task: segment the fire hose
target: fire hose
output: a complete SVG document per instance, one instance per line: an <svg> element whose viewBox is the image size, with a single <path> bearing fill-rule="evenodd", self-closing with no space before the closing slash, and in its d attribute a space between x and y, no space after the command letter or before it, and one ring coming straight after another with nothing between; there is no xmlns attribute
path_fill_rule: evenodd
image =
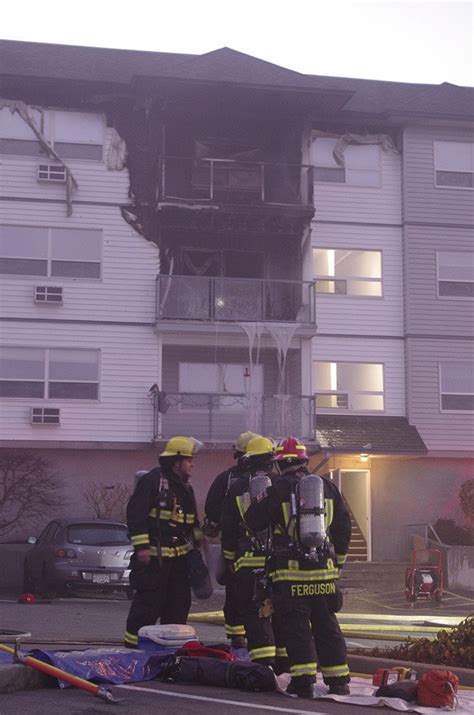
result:
<svg viewBox="0 0 474 715"><path fill-rule="evenodd" d="M115 698L109 690L80 677L71 674L55 666L51 665L31 656L24 655L20 650L18 639L14 649L0 643L0 650L13 655L14 661L33 668L39 671L85 691L103 700L108 703L117 703L122 701Z"/></svg>

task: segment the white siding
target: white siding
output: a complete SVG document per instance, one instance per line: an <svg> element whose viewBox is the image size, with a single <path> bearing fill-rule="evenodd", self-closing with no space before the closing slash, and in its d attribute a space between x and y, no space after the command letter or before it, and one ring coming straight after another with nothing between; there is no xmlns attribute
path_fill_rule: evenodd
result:
<svg viewBox="0 0 474 715"><path fill-rule="evenodd" d="M438 297L437 264L437 252L469 253L474 257L474 229L448 227L444 228L429 226L406 226L406 252L405 250L407 298L406 297L407 333L439 335L444 336L472 336L474 327L474 298Z"/></svg>
<svg viewBox="0 0 474 715"><path fill-rule="evenodd" d="M384 367L385 397L385 415L404 416L405 412L404 371L404 344L402 340L373 339L369 340L362 338L326 338L318 337L313 340L313 349L312 354L313 360L320 361L345 362L383 363ZM334 415L334 410L329 412Z"/></svg>
<svg viewBox="0 0 474 715"><path fill-rule="evenodd" d="M453 413L441 412L439 382L439 362L467 362L474 361L474 343L468 340L438 339L408 339L408 375L409 415L410 423L416 426L429 450L459 450L474 451L474 413Z"/></svg>
<svg viewBox="0 0 474 715"><path fill-rule="evenodd" d="M314 223L312 229L312 246L321 248L378 250L382 252L382 281L383 297L368 298L357 296L329 295L320 293L316 293L316 309L318 333L339 333L359 335L382 335L403 336L403 287L402 264L402 233L400 228L356 225L320 224Z"/></svg>
<svg viewBox="0 0 474 715"><path fill-rule="evenodd" d="M451 141L474 142L473 129L425 127L418 126L404 129L404 220L408 222L417 222L449 224L465 224L472 225L474 221L474 189L436 188L434 174L434 141Z"/></svg>
<svg viewBox="0 0 474 715"><path fill-rule="evenodd" d="M153 435L153 422L152 403L147 393L152 384L160 382L157 338L152 328L49 324L46 332L42 325L11 322L2 324L2 345L49 347L77 347L101 350L99 401L81 400L42 400L27 398L0 398L0 440L18 440L120 442L149 442ZM61 411L61 426L30 424L30 406L60 407Z"/></svg>
<svg viewBox="0 0 474 715"><path fill-rule="evenodd" d="M382 175L381 186L377 188L352 186L343 184L314 182L314 200L316 212L316 219L324 221L341 221L367 223L401 224L401 156L393 152L381 151Z"/></svg>
<svg viewBox="0 0 474 715"><path fill-rule="evenodd" d="M41 200L54 200L65 201L66 193L65 184L41 181L37 181L37 168L39 164L50 163L55 164L55 161L46 157L34 157L7 155L1 155L0 160L0 195L8 197L29 198ZM104 161L65 159L65 163L70 169L78 184L78 189L74 191L72 197L74 201L102 202L120 204L128 204L129 175L127 170L117 171L108 171ZM106 158L112 130L107 129L104 150L104 156Z"/></svg>
<svg viewBox="0 0 474 715"><path fill-rule="evenodd" d="M1 315L8 317L15 317L58 320L88 319L96 321L151 322L155 319L155 280L159 270L159 252L157 246L136 233L123 219L118 207L104 207L84 206L76 207L72 216L66 219L64 208L59 204L5 201L0 203L1 223L9 224L55 227L103 229L103 263L101 280L20 276L2 276L0 283ZM33 301L33 289L35 285L63 286L64 292L64 305L36 305Z"/></svg>

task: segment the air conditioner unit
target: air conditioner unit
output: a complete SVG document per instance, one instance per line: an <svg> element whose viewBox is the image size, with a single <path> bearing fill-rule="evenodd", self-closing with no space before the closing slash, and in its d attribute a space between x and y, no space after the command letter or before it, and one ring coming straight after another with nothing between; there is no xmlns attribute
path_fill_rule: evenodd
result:
<svg viewBox="0 0 474 715"><path fill-rule="evenodd" d="M48 425L60 425L60 408L35 407L31 407L31 424Z"/></svg>
<svg viewBox="0 0 474 715"><path fill-rule="evenodd" d="M37 177L38 181L57 182L66 182L66 167L62 165L48 164L42 164L44 163L38 165Z"/></svg>
<svg viewBox="0 0 474 715"><path fill-rule="evenodd" d="M34 286L34 300L36 303L63 304L63 288L56 286Z"/></svg>

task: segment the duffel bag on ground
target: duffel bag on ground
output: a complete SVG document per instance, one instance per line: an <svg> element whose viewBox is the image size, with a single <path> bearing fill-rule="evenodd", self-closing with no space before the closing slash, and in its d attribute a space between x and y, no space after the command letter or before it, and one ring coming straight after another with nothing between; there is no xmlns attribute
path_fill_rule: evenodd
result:
<svg viewBox="0 0 474 715"><path fill-rule="evenodd" d="M274 691L276 687L273 671L265 665L239 661L231 662L205 657L186 657L176 656L161 670L160 679L170 682L178 682L193 683L211 686L218 686L250 691Z"/></svg>
<svg viewBox="0 0 474 715"><path fill-rule="evenodd" d="M454 709L457 701L456 695L459 684L459 678L450 671L444 670L431 670L422 674L418 682L417 688L416 699L418 704L428 707L449 708Z"/></svg>

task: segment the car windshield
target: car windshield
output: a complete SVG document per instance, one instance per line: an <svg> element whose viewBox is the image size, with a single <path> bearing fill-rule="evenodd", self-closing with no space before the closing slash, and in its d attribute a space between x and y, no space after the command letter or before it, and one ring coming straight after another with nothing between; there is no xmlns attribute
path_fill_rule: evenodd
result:
<svg viewBox="0 0 474 715"><path fill-rule="evenodd" d="M98 546L113 545L126 545L130 543L127 532L127 528L118 524L75 524L67 527L67 543Z"/></svg>

